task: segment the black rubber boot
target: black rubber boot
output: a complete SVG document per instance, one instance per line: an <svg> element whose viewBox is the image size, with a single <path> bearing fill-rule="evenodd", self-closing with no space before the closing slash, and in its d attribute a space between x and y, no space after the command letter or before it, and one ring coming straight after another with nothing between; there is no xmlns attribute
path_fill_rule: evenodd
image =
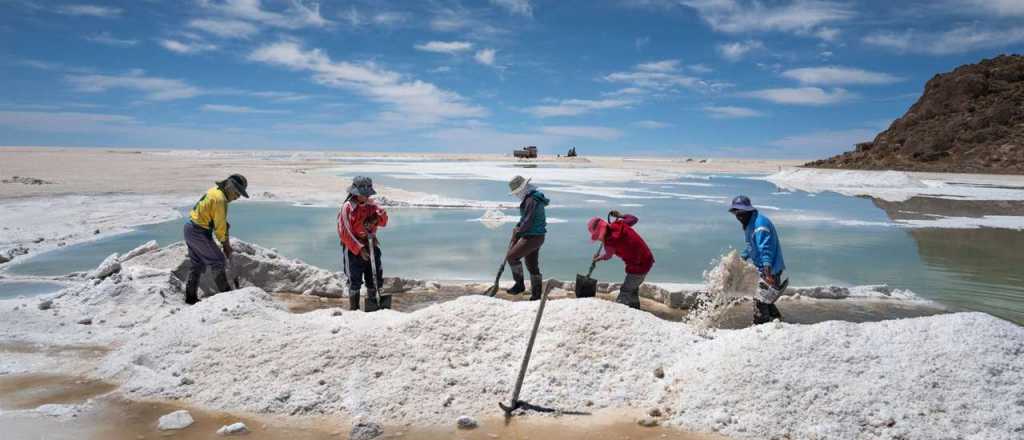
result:
<svg viewBox="0 0 1024 440"><path fill-rule="evenodd" d="M782 317L781 313L776 305L774 303L769 305L769 318L772 320L779 319L777 320L782 321Z"/></svg>
<svg viewBox="0 0 1024 440"><path fill-rule="evenodd" d="M770 322L772 318L771 313L772 304L765 303L755 299L754 302L755 309L753 319L753 324L758 325Z"/></svg>
<svg viewBox="0 0 1024 440"><path fill-rule="evenodd" d="M229 291L233 290L228 281L226 271L222 269L223 270L216 271L214 280L219 293L229 292Z"/></svg>
<svg viewBox="0 0 1024 440"><path fill-rule="evenodd" d="M349 305L350 311L358 311L360 308L360 295L358 291L354 292L355 293L350 293L349 298Z"/></svg>
<svg viewBox="0 0 1024 440"><path fill-rule="evenodd" d="M382 295L380 298L379 305L380 309L391 309L392 307L392 295Z"/></svg>
<svg viewBox="0 0 1024 440"><path fill-rule="evenodd" d="M640 309L639 288L629 292L620 289L619 293L616 300L620 303L628 306L635 309Z"/></svg>
<svg viewBox="0 0 1024 440"><path fill-rule="evenodd" d="M376 290L372 289L367 289L367 295L364 308L366 313L377 311L379 308L378 300Z"/></svg>
<svg viewBox="0 0 1024 440"><path fill-rule="evenodd" d="M531 287L531 295L530 300L533 301L541 299L541 297L543 290L543 280L541 275L531 275L530 279Z"/></svg>
<svg viewBox="0 0 1024 440"><path fill-rule="evenodd" d="M201 276L201 272L190 271L185 290L185 302L189 305L193 305L199 302L198 293L198 287Z"/></svg>
<svg viewBox="0 0 1024 440"><path fill-rule="evenodd" d="M513 295L518 295L526 291L523 272L522 265L512 266L512 273L515 284L510 288L506 290L507 293Z"/></svg>

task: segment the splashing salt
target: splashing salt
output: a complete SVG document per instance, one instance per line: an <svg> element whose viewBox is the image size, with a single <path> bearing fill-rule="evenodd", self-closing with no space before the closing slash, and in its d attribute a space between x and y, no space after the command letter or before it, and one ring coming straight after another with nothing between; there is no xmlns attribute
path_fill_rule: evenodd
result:
<svg viewBox="0 0 1024 440"><path fill-rule="evenodd" d="M714 327L720 315L729 307L745 297L753 296L756 290L759 277L755 267L742 259L736 250L732 250L719 258L712 268L703 274L707 290L699 295L694 307L689 312L684 321L698 329L705 329Z"/></svg>

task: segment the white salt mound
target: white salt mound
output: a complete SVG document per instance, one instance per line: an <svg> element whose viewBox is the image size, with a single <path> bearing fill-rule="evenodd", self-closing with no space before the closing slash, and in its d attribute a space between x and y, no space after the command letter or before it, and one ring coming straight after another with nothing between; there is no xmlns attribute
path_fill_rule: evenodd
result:
<svg viewBox="0 0 1024 440"><path fill-rule="evenodd" d="M596 410L604 408L663 408L663 423L698 431L718 430L733 439L798 438L1011 439L1024 432L1024 363L1024 328L982 313L963 313L861 324L830 322L812 325L778 325L698 334L698 329L600 299L550 300L539 330L521 399L536 405L564 410ZM117 383L129 397L173 399L222 410L288 415L342 415L399 424L445 424L463 415L482 417L500 414L496 404L510 396L537 305L471 295L406 314L393 311L333 313L330 309L291 315L261 287L251 287L210 297L191 307L183 305L180 278L175 274L183 256L179 245L141 254L123 263L123 269L101 281L67 289L54 298L54 310L0 308L3 336L10 338L88 343L105 342L115 347L93 374ZM282 271L289 288L309 281L290 278L297 273L319 274L301 263L269 255L269 250L253 247L244 252L259 271ZM749 269L738 264L734 255L708 279L720 281L708 290L739 292L750 288ZM97 326L62 326L70 317L93 316ZM365 435L383 433L368 422Z"/></svg>

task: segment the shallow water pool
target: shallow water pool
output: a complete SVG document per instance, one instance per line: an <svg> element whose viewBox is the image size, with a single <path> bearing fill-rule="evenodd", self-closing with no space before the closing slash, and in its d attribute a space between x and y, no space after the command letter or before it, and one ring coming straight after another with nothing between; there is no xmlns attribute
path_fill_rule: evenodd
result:
<svg viewBox="0 0 1024 440"><path fill-rule="evenodd" d="M698 282L717 256L744 245L739 223L725 209L732 195L747 194L778 227L792 285L833 285L888 284L959 309L977 310L1024 323L1024 281L1018 249L1024 248L1024 232L999 229L910 229L894 225L892 217L901 207L872 200L829 193L813 194L783 191L768 182L741 176L696 175L656 181L644 176L609 175L599 170L588 180L587 169L558 170L485 164L473 172L460 167L446 175L441 165L406 164L391 162L367 162L366 173L379 184L470 201L504 201L515 204L502 180L508 173L536 174L547 181L535 180L553 201L547 216L565 223L552 223L541 256L544 276L569 280L586 270L595 248L584 229L586 220L614 208L640 217L637 229L653 249L657 262L648 280L664 282ZM390 209L391 223L381 233L385 273L389 276L451 280L493 280L513 225L507 222L492 228L478 221L484 209ZM336 208L297 207L278 203L240 202L231 206L233 235L330 270L340 270L340 248L335 230ZM181 240L182 219L95 242L67 247L20 262L8 268L12 273L50 275L91 269L111 252L123 252L153 238L162 245ZM624 272L620 260L599 263L595 277L619 282ZM919 214L927 209L916 203L913 209ZM503 214L517 216L516 209L505 209Z"/></svg>

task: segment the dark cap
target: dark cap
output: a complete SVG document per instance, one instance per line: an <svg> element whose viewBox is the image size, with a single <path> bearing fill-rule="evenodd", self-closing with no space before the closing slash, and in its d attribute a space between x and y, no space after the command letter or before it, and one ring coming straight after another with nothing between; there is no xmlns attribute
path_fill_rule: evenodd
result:
<svg viewBox="0 0 1024 440"><path fill-rule="evenodd" d="M231 182L236 190L245 198L249 198L249 195L247 193L247 179L243 175L239 174L233 174L224 182Z"/></svg>
<svg viewBox="0 0 1024 440"><path fill-rule="evenodd" d="M353 179L352 185L348 189L349 194L357 196L364 196L368 197L377 194L373 187L372 178L362 176L358 176Z"/></svg>
<svg viewBox="0 0 1024 440"><path fill-rule="evenodd" d="M734 198L730 207L729 212L733 213L742 212L747 212L753 211L757 210L753 207L749 197L743 195L739 195Z"/></svg>

